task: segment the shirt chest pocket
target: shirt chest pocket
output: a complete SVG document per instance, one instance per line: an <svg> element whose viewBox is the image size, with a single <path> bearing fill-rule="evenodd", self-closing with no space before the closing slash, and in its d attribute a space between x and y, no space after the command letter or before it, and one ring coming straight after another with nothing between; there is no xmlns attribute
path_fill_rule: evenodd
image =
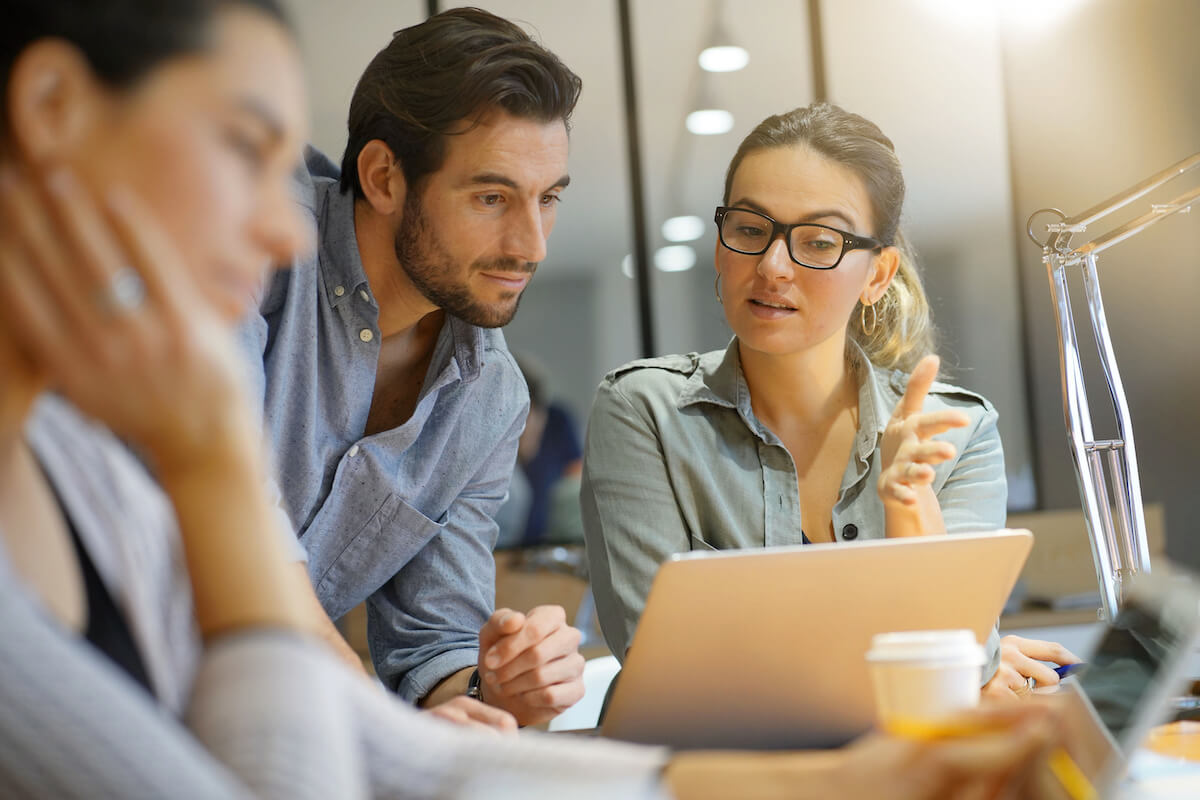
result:
<svg viewBox="0 0 1200 800"><path fill-rule="evenodd" d="M330 566L318 584L318 592L327 611L335 618L364 600L388 581L424 547L445 529L449 513L443 513L437 521L405 502L398 494L390 494Z"/></svg>

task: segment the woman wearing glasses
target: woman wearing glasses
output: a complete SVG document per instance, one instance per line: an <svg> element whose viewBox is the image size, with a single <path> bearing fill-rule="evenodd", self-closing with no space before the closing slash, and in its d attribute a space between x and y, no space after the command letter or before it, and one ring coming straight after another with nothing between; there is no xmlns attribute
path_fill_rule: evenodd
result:
<svg viewBox="0 0 1200 800"><path fill-rule="evenodd" d="M600 620L610 647L623 657L659 564L673 553L699 549L725 549L988 530L1004 527L1007 486L996 411L984 397L939 381L929 307L910 251L899 228L905 185L892 143L871 121L823 102L767 118L741 143L727 171L723 205L717 208L716 296L735 335L726 350L633 362L609 374L600 386L589 422L582 495L590 567ZM992 636L989 692L1023 691L1030 676L1045 684L1057 683L1057 675L1035 658L1067 663L1077 659L1058 645L1008 637L1000 648Z"/></svg>

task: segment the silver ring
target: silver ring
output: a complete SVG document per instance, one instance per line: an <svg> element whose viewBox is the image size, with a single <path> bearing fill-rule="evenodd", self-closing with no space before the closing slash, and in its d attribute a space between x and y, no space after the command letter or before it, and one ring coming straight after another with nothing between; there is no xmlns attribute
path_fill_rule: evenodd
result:
<svg viewBox="0 0 1200 800"><path fill-rule="evenodd" d="M99 293L97 301L102 311L113 316L133 312L142 306L146 295L145 285L140 276L132 267L124 266L111 277L107 286Z"/></svg>

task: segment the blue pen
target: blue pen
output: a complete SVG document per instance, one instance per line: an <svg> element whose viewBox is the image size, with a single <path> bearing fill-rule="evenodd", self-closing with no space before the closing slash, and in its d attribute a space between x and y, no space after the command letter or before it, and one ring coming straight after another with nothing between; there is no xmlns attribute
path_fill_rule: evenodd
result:
<svg viewBox="0 0 1200 800"><path fill-rule="evenodd" d="M1086 666L1082 661L1074 664L1065 665L1055 668L1055 672L1061 679L1073 673Z"/></svg>

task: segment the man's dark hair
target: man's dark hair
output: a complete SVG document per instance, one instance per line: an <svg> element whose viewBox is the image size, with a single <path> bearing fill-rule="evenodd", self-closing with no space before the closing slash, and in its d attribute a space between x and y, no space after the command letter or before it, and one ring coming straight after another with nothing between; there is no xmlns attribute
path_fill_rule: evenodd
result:
<svg viewBox="0 0 1200 800"><path fill-rule="evenodd" d="M128 88L164 61L174 57L202 50L211 42L212 22L218 12L227 8L245 7L259 11L287 26L279 0L102 0L5 0L4 23L0 27L0 82L6 100L8 82L13 64L24 49L38 39L57 38L71 42L85 55L96 76L115 89Z"/></svg>
<svg viewBox="0 0 1200 800"><path fill-rule="evenodd" d="M581 90L581 81L561 60L513 23L476 8L456 8L431 17L424 22L395 33L391 42L369 63L354 92L348 118L348 143L342 160L341 191L352 189L356 197L364 196L356 165L362 148L371 140L380 139L390 148L410 187L418 186L422 178L441 168L447 136L463 132L461 121L477 122L482 115L497 108L519 118L548 122L560 120L567 125Z"/></svg>

